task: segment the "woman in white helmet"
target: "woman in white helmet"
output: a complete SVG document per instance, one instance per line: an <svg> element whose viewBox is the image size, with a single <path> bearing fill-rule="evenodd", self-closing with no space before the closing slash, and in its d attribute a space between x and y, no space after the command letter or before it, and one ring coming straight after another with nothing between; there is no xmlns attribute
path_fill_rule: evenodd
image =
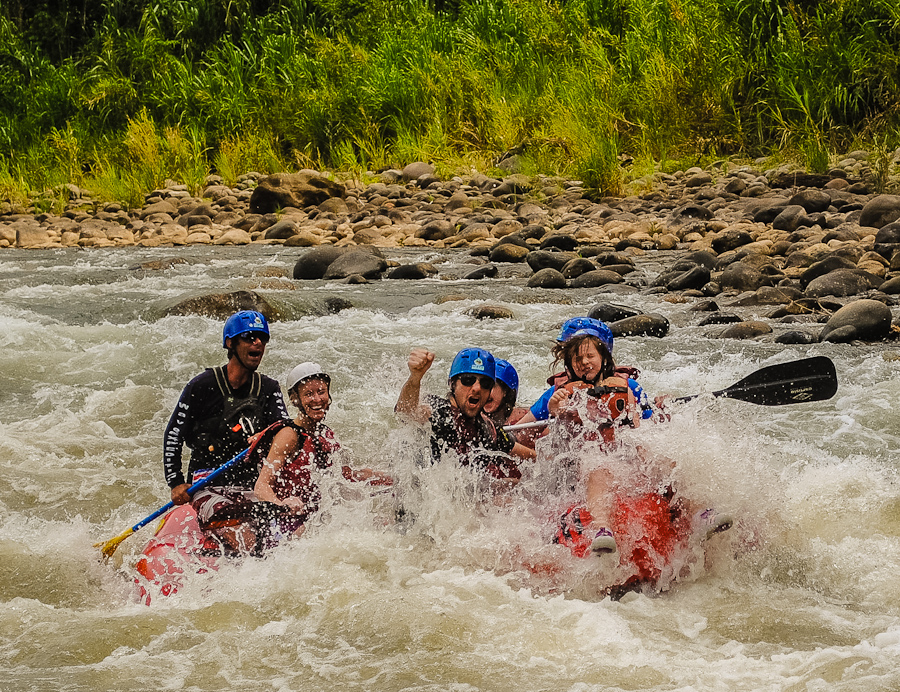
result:
<svg viewBox="0 0 900 692"><path fill-rule="evenodd" d="M331 378L318 363L305 362L296 366L288 376L287 387L290 400L299 409L295 420L288 421L275 435L254 488L256 499L283 507L288 510L278 516L280 533L300 535L308 517L318 509L320 494L313 475L313 469L325 470L333 466L341 447L332 430L324 422L331 403L330 388ZM345 478L354 481L369 481L375 484L388 485L392 483L391 476L368 469L354 470L344 464L341 469Z"/></svg>

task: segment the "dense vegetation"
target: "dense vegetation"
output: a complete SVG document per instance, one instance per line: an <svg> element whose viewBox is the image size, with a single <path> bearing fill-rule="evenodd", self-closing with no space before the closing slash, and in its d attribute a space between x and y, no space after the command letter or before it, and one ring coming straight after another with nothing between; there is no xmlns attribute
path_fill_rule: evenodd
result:
<svg viewBox="0 0 900 692"><path fill-rule="evenodd" d="M900 118L900 4L895 0L237 0L0 0L0 198L13 198L68 182L85 185L103 197L132 201L168 177L196 186L212 170L231 182L242 172L304 166L361 172L424 158L448 172L467 166L486 168L504 150L522 151L527 171L574 175L601 189L615 190L620 182L619 154L633 155L639 168L712 156L757 155L787 150L812 169L825 169L830 155L856 144L897 146Z"/></svg>

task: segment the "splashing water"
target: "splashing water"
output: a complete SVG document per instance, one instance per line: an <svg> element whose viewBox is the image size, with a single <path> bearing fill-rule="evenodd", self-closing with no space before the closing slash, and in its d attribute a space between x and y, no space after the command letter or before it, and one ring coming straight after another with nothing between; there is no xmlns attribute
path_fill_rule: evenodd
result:
<svg viewBox="0 0 900 692"><path fill-rule="evenodd" d="M169 500L161 465L162 431L183 385L203 368L223 363L220 322L202 317L161 317L163 309L185 296L253 287L255 271L290 273L296 255L285 248L5 252L0 271L0 432L0 690L272 689L452 690L891 690L900 687L900 494L897 457L900 435L893 404L900 395L900 365L890 347L819 344L805 348L707 339L683 306L656 303L654 296L611 296L591 290L527 292L517 280L385 282L361 286L320 282L259 290L296 316L276 323L261 371L281 380L298 361L315 359L332 373L334 402L327 420L359 464L391 471L399 480L395 490L373 492L326 482L324 508L303 538L282 545L266 558L223 564L218 572L189 577L177 595L140 606L132 592L133 566L152 529L146 528L121 545L113 564L101 563L93 543L116 535ZM421 432L397 422L392 412L412 346L428 347L438 355L423 389L443 395L451 357L462 346L480 345L515 363L521 377L520 403L532 403L544 389L556 326L602 298L669 315L674 327L667 339L617 339L616 361L642 368L641 383L650 394L695 394L722 388L765 365L822 353L836 361L841 386L831 401L776 408L702 397L679 408L671 422L627 431L650 457L672 460L671 478L692 502L733 514L736 528L707 542L705 553L688 561L684 578L663 596L631 594L615 603L604 596L611 569L600 560L578 558L550 541L553 518L572 479L546 462L528 468L518 490L503 501L493 501L478 478L454 464L418 465ZM512 320L474 320L465 311L486 299L512 309ZM162 272L131 270L137 262L177 255L189 261ZM357 306L336 314L309 308L334 295ZM436 254L429 261L461 262L461 254ZM437 303L435 299L452 292L468 299Z"/></svg>

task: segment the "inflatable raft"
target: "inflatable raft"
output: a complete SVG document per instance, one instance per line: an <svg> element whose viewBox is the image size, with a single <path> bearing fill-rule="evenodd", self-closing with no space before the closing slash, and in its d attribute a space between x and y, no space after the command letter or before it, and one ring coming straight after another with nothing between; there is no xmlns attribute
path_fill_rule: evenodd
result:
<svg viewBox="0 0 900 692"><path fill-rule="evenodd" d="M139 600L148 606L155 595L171 596L182 586L185 573L200 574L217 570L217 558L202 554L205 537L199 526L196 513L190 504L176 506L164 517L156 532L145 547L135 567L139 576L134 578Z"/></svg>
<svg viewBox="0 0 900 692"><path fill-rule="evenodd" d="M692 516L685 512L678 501L669 494L647 492L642 494L618 496L614 503L611 529L616 542L617 552L606 557L596 558L590 550L595 531L591 531L592 516L584 506L570 506L559 516L554 542L569 548L575 557L615 561L615 582L609 589L610 596L615 600L630 591L651 590L657 592L666 590L703 557L703 541L712 534L724 531L731 527L731 519L723 519L718 523L710 522L709 512Z"/></svg>

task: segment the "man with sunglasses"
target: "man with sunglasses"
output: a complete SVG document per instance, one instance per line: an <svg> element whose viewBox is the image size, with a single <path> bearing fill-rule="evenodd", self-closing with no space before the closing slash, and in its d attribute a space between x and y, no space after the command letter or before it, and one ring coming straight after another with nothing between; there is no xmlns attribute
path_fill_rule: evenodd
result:
<svg viewBox="0 0 900 692"><path fill-rule="evenodd" d="M455 453L461 464L475 466L484 470L494 478L515 481L522 476L510 455L533 459L534 451L519 444L500 427L495 425L483 412L495 382L495 359L488 351L478 348L466 348L457 353L450 368L449 379L450 390L446 398L427 394L420 403L421 381L433 362L435 354L423 349L414 349L408 358L409 377L401 390L395 410L401 416L418 423L430 423L431 431L430 440L432 463L437 463L449 453Z"/></svg>
<svg viewBox="0 0 900 692"><path fill-rule="evenodd" d="M238 312L227 319L223 331L223 347L227 350L228 362L223 366L208 369L190 381L184 389L165 431L163 461L166 481L170 488L172 501L176 504L193 502L202 528L209 529L212 515L228 505L238 502L251 491L256 479L256 469L244 464L238 464L216 480L216 486L203 488L192 498L186 493L191 483L197 481L248 447L250 438L274 422L289 418L278 382L257 372L270 337L267 320L260 312L246 310ZM183 473L182 451L185 444L191 449L187 481Z"/></svg>

